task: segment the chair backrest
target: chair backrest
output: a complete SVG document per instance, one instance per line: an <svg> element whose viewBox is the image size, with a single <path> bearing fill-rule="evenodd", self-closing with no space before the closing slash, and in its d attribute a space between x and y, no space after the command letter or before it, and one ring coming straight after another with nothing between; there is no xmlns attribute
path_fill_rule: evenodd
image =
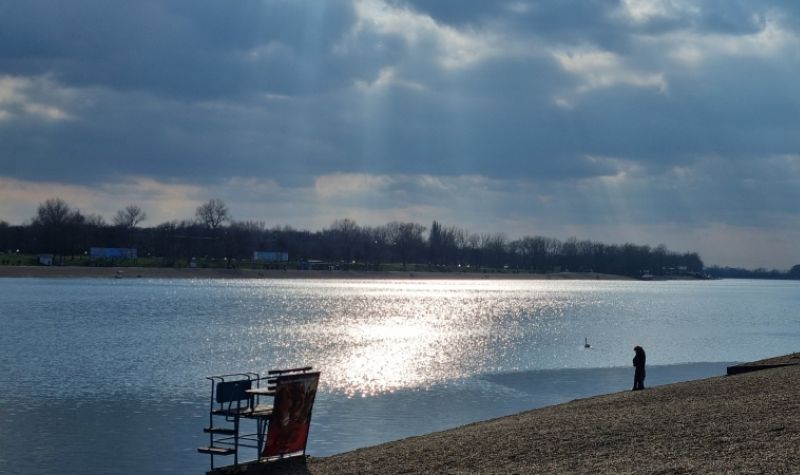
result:
<svg viewBox="0 0 800 475"><path fill-rule="evenodd" d="M252 380L246 379L240 380L218 382L216 386L216 402L221 404L224 403L229 403L249 399L250 395L246 391L252 388Z"/></svg>
<svg viewBox="0 0 800 475"><path fill-rule="evenodd" d="M312 370L312 366L306 366L304 367L295 368L272 370L268 371L268 375L272 376L275 375L280 375L292 373L304 373L308 372Z"/></svg>
<svg viewBox="0 0 800 475"><path fill-rule="evenodd" d="M294 368L288 369L270 370L267 377L261 379L261 381L266 381L267 388L274 391L277 387L277 382L280 377L290 375L305 374L309 372L313 369L310 365L305 367Z"/></svg>

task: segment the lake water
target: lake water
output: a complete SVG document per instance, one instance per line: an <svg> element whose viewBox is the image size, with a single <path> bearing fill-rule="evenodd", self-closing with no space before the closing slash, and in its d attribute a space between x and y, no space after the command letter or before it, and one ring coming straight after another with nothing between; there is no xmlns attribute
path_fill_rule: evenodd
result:
<svg viewBox="0 0 800 475"><path fill-rule="evenodd" d="M425 281L69 279L0 279L0 473L201 473L208 468L208 457L195 452L208 441L205 433L210 387L206 375L311 365L323 372L314 411L308 453L321 456L593 395L630 389L632 348L636 343L648 350L647 386L723 374L728 364L797 351L800 341L800 282L766 281ZM592 348L582 348L586 337Z"/></svg>

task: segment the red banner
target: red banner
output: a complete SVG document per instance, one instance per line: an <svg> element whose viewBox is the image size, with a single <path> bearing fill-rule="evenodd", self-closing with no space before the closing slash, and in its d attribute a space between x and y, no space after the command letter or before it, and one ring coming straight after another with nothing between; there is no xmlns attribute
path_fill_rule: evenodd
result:
<svg viewBox="0 0 800 475"><path fill-rule="evenodd" d="M316 393L320 372L295 375L280 376L277 380L273 412L271 416L267 433L267 437L262 456L267 457L273 457L305 451L310 426L311 414Z"/></svg>

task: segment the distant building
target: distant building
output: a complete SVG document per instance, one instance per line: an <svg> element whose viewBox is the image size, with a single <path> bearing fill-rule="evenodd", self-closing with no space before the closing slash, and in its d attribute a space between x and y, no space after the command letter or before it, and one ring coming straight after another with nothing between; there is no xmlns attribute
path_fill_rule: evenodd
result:
<svg viewBox="0 0 800 475"><path fill-rule="evenodd" d="M52 254L40 254L42 255L38 255L38 263L39 265L48 266L52 266L54 257Z"/></svg>
<svg viewBox="0 0 800 475"><path fill-rule="evenodd" d="M323 269L333 270L331 266L323 261L310 259L308 260L304 260L299 263L298 268L300 270L325 270Z"/></svg>
<svg viewBox="0 0 800 475"><path fill-rule="evenodd" d="M116 248L92 247L89 254L91 259L137 259L137 249L133 248Z"/></svg>
<svg viewBox="0 0 800 475"><path fill-rule="evenodd" d="M255 251L253 254L253 261L272 262L287 262L289 258L288 252L280 251Z"/></svg>

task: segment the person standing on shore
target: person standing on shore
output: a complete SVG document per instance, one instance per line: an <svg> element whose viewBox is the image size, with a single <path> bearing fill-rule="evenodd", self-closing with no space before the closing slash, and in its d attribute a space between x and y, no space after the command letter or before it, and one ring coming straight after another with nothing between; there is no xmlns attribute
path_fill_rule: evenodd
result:
<svg viewBox="0 0 800 475"><path fill-rule="evenodd" d="M644 351L641 346L634 346L635 357L633 359L633 365L635 368L634 383L633 390L640 390L644 389L645 369L646 356Z"/></svg>

